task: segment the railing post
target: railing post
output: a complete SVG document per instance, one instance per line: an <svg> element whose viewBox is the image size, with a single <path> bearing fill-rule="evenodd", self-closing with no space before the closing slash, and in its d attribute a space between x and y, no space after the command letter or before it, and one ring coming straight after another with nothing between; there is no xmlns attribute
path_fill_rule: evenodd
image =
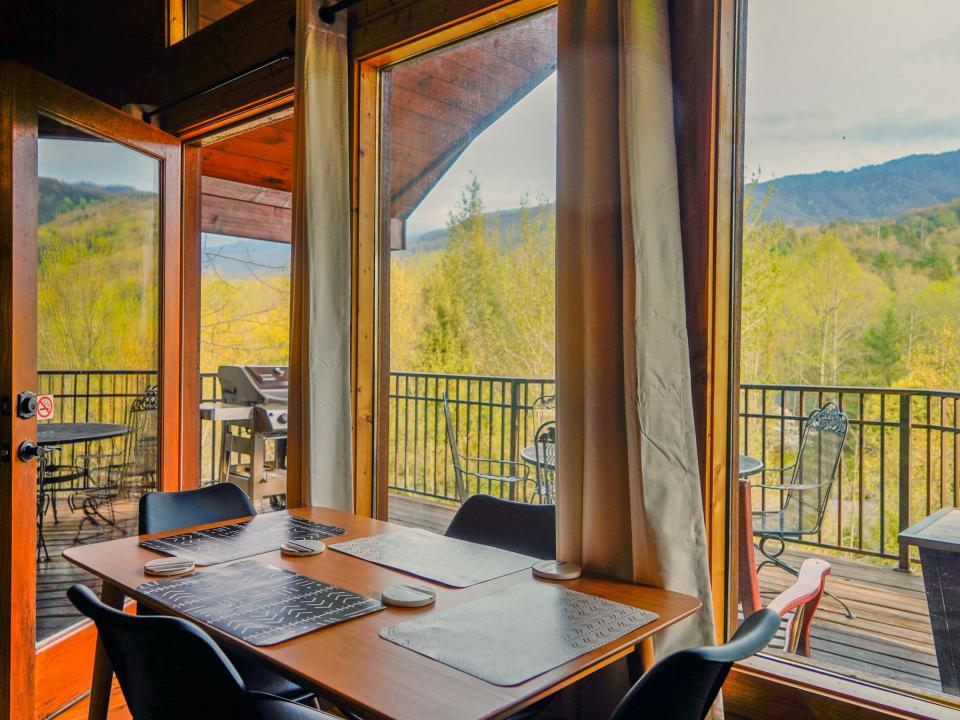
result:
<svg viewBox="0 0 960 720"><path fill-rule="evenodd" d="M519 384L515 381L511 379L510 418L510 460L514 462L518 461L519 451L519 431L520 427L519 408L520 404L519 393L520 389Z"/></svg>
<svg viewBox="0 0 960 720"><path fill-rule="evenodd" d="M899 523L898 532L903 530L910 526L911 483L911 441L912 419L912 397L908 394L903 394L900 401L899 442ZM902 571L910 571L910 546L901 542L899 546L899 560L898 569Z"/></svg>

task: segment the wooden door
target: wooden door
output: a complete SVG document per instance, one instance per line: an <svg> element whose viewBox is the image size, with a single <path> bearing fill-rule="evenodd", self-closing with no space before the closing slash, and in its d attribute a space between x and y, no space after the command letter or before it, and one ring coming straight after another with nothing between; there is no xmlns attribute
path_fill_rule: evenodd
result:
<svg viewBox="0 0 960 720"><path fill-rule="evenodd" d="M89 690L95 633L62 599L66 586L73 581L93 583L91 578L69 576L57 543L93 542L136 531L135 500L142 491L180 487L181 283L180 277L181 149L178 139L18 64L0 61L0 718L51 717ZM109 421L125 429L120 437L59 445L38 496L38 462L19 458L18 448L38 440L36 412L17 403L27 392L51 394L53 403L41 398L40 409L55 407L53 420L93 430L89 423ZM38 527L43 527L50 561L38 545Z"/></svg>

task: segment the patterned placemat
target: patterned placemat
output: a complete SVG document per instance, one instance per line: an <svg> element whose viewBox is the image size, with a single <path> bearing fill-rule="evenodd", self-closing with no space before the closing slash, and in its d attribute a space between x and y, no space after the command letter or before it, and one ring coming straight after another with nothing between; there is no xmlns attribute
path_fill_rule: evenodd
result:
<svg viewBox="0 0 960 720"><path fill-rule="evenodd" d="M657 614L551 584L538 582L520 584L449 609L431 613L414 620L382 629L379 635L390 641L495 685L508 686L517 685L596 649L656 619Z"/></svg>
<svg viewBox="0 0 960 720"><path fill-rule="evenodd" d="M275 644L333 624L374 612L386 607L379 601L285 570L250 560L244 560L186 576L145 583L138 587L137 591L172 609L215 627L253 645L262 646Z"/></svg>
<svg viewBox="0 0 960 720"><path fill-rule="evenodd" d="M320 524L283 513L271 513L254 517L249 521L225 525L200 531L180 534L140 542L141 546L166 554L189 559L201 566L218 564L276 550L287 540L320 540L345 533L343 528Z"/></svg>
<svg viewBox="0 0 960 720"><path fill-rule="evenodd" d="M488 546L446 537L425 531L412 530L392 532L329 545L333 549L378 564L453 587L466 587L529 568L538 560L534 558Z"/></svg>

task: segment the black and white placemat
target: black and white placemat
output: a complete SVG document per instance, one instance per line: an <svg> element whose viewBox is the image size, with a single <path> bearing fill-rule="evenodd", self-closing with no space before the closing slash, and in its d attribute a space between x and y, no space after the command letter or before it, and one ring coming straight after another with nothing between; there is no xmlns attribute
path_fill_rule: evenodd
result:
<svg viewBox="0 0 960 720"><path fill-rule="evenodd" d="M244 560L187 576L149 582L138 586L137 591L174 610L215 627L253 645L262 646L275 644L333 624L374 612L386 607L379 601L285 570L250 560Z"/></svg>
<svg viewBox="0 0 960 720"><path fill-rule="evenodd" d="M571 590L552 584L538 582L520 584L449 609L431 613L410 621L381 629L380 636L390 641L495 685L506 686L517 685L598 648L659 618L654 613Z"/></svg>
<svg viewBox="0 0 960 720"><path fill-rule="evenodd" d="M453 587L466 587L529 568L539 560L516 553L418 530L403 530L332 544L330 548L368 561Z"/></svg>
<svg viewBox="0 0 960 720"><path fill-rule="evenodd" d="M254 517L249 521L224 525L195 532L184 533L140 542L141 546L166 554L186 558L202 566L227 562L279 549L282 544L289 540L320 540L345 533L343 528L321 524L282 513L271 513Z"/></svg>

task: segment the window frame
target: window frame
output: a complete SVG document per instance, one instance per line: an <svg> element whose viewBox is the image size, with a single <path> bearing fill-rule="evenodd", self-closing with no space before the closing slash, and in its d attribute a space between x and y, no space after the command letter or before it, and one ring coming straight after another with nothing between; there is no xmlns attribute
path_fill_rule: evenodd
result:
<svg viewBox="0 0 960 720"><path fill-rule="evenodd" d="M730 215L716 226L715 245L729 247L727 268L720 260L714 264L719 288L725 285L728 301L729 348L725 390L722 374L714 378L714 395L724 388L726 395L726 487L705 489L705 498L724 496L728 505L725 573L727 638L737 622L736 549L738 506L736 494L739 402L739 335L744 164L747 26L747 0L714 0L716 29L713 40L716 81L713 86L716 127L713 137L713 152L719 160L713 172L716 208L727 208ZM726 706L735 716L754 717L762 706L776 704L808 709L815 717L827 712L830 717L855 718L954 718L960 703L924 694L920 688L913 694L821 668L807 662L762 653L735 665L725 687ZM717 533L710 533L711 561L717 556ZM671 0L675 8L697 0ZM679 92L686 95L696 88L682 88ZM708 485L717 483L718 477L707 478ZM714 323L723 320L714 315Z"/></svg>
<svg viewBox="0 0 960 720"><path fill-rule="evenodd" d="M389 418L389 282L390 238L380 238L380 144L381 136L380 74L383 70L395 64L467 39L480 33L557 6L556 0L513 0L445 24L438 14L429 18L436 21L437 30L352 59L353 111L352 191L353 243L352 361L354 465L354 492L356 513L387 520L387 463L377 463L377 457L386 459L389 436L388 424L379 420Z"/></svg>

